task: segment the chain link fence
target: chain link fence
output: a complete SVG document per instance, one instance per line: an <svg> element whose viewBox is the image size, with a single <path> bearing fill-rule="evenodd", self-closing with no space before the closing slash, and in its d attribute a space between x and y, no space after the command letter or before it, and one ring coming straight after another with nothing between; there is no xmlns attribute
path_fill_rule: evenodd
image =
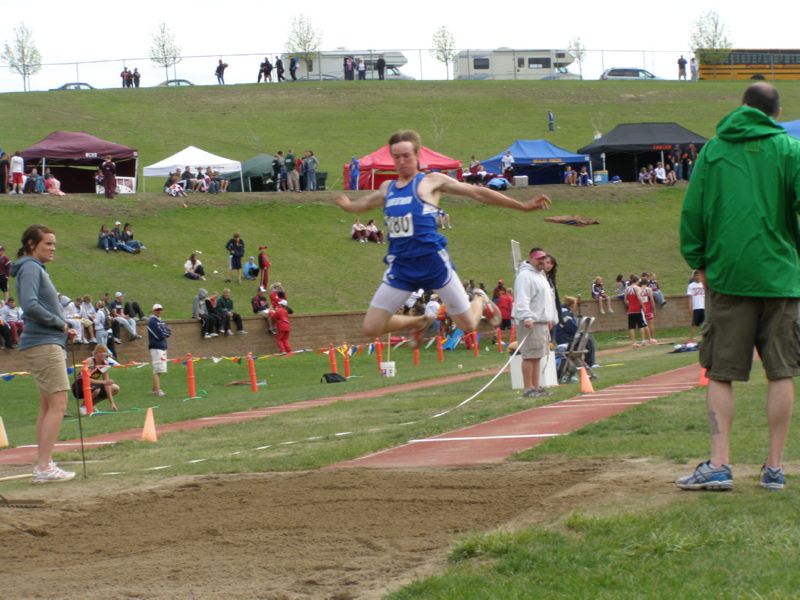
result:
<svg viewBox="0 0 800 600"><path fill-rule="evenodd" d="M598 79L603 71L611 67L644 69L663 79L678 79L677 61L682 54L687 60L692 56L691 50L585 50L581 61L569 60L572 55L565 50L455 49L453 62L447 65L436 60L433 49L361 49L323 51L309 55L312 68L309 72L301 62L297 76L320 80L346 79L344 61L348 55L356 62L361 58L367 66L365 80L378 79L377 60L383 54L387 63L386 79L446 80L452 78L522 80L547 78L556 79ZM39 72L31 78L31 90L47 90L72 82L85 82L96 88L123 87L120 74L125 67L132 71L135 67L141 74L141 87L151 87L171 79L184 79L196 85L216 85L215 69L220 58L229 65L225 72L225 84L257 83L261 64L266 56L274 64L277 57L283 57L286 79L290 79L288 55L283 50L273 49L264 52L247 54L182 56L176 64L166 69L153 63L148 56L67 62L44 62ZM22 91L22 77L7 67L0 69L0 92ZM556 66L565 61L570 63L562 69ZM277 80L277 73L273 70L273 81ZM353 78L358 79L357 70Z"/></svg>

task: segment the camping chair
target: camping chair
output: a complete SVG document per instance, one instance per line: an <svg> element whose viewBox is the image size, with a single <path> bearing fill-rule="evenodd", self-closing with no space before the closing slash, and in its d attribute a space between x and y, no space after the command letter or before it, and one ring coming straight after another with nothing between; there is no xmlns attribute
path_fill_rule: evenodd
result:
<svg viewBox="0 0 800 600"><path fill-rule="evenodd" d="M558 379L560 383L567 383L573 375L577 373L578 368L582 367L586 369L587 374L592 379L596 378L590 366L586 360L587 346L595 317L581 317L577 330L572 340L565 349L560 350L556 348L556 356L559 360L558 375Z"/></svg>

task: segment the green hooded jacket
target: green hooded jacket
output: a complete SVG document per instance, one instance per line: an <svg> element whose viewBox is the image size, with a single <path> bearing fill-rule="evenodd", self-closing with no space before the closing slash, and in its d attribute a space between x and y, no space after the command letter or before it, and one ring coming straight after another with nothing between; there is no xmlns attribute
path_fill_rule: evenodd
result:
<svg viewBox="0 0 800 600"><path fill-rule="evenodd" d="M716 136L705 145L697 159L683 204L680 227L680 248L683 256L691 268L705 270L707 285L711 290L728 295L755 297L800 298L800 270L798 216L800 209L800 144L772 119L759 110L746 106L741 106L718 122Z"/></svg>

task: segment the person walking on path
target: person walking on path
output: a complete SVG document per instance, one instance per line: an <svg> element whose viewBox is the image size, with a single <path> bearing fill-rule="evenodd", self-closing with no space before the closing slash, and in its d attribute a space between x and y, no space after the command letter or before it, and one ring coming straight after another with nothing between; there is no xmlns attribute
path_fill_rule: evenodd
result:
<svg viewBox="0 0 800 600"><path fill-rule="evenodd" d="M540 367L541 359L548 354L551 337L550 331L559 321L553 289L550 285L544 270L548 254L540 248L533 248L529 253L528 260L521 264L514 283L515 296L512 315L516 322L516 329L521 340L519 351L522 358L522 370L524 391L522 397L531 398L550 395L540 385Z"/></svg>
<svg viewBox="0 0 800 600"><path fill-rule="evenodd" d="M111 155L107 155L100 168L103 178L103 184L105 196L106 198L113 199L116 191L116 168Z"/></svg>
<svg viewBox="0 0 800 600"><path fill-rule="evenodd" d="M794 386L792 378L800 374L800 351L796 340L800 302L800 233L797 222L800 209L800 145L774 120L781 114L778 90L764 81L746 88L741 106L726 116L717 124L717 135L708 142L698 157L681 211L680 234L681 253L691 268L699 270L706 292L706 323L703 328L699 363L706 368L709 381L707 396L712 456L692 473L675 481L679 489L728 490L733 486L729 444L734 412L733 381L748 381L755 347L760 357L767 377L767 415L769 434L769 451L761 472L760 485L774 491L784 487L783 460L793 406Z"/></svg>
<svg viewBox="0 0 800 600"><path fill-rule="evenodd" d="M43 225L30 225L21 237L22 246L17 253L17 260L12 266L12 276L16 278L16 288L20 306L23 311L24 328L19 343L19 349L27 370L32 374L40 396L40 407L36 425L37 449L37 464L33 469L32 482L37 483L63 482L74 478L76 473L60 469L51 459L67 406L68 392L70 387L67 371L65 344L78 333L69 327L64 317L58 294L44 265L55 259L56 239L54 231Z"/></svg>
<svg viewBox="0 0 800 600"><path fill-rule="evenodd" d="M519 201L488 188L461 183L440 172L421 173L419 167L420 135L412 130L401 130L392 135L388 143L398 177L397 181L384 181L379 189L354 200L343 194L336 198L337 205L347 212L360 213L382 207L384 211L389 245L384 261L388 266L381 283L371 301L363 323L364 332L371 337L402 330L412 330L416 341L432 321L431 317L395 314L411 294L420 288L435 291L441 298L456 325L465 332L474 332L483 314L494 327L502 320L499 311L484 292L476 291L470 300L451 263L447 251L447 238L438 232L436 217L441 195L468 197L486 204L528 212L548 208L551 202L549 197L543 194L529 200Z"/></svg>
<svg viewBox="0 0 800 600"><path fill-rule="evenodd" d="M148 348L150 353L152 369L152 391L153 395L161 397L165 395L160 386L160 378L161 374L166 373L168 364L167 355L167 351L168 345L167 340L171 335L171 330L161 319L163 307L161 304L157 303L152 306L152 314L149 319L147 325L148 337Z"/></svg>

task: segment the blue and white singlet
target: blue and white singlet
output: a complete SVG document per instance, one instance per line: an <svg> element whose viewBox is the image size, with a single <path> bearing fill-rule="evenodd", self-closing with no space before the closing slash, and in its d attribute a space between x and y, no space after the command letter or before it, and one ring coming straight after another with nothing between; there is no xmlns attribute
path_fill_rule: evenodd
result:
<svg viewBox="0 0 800 600"><path fill-rule="evenodd" d="M417 193L417 188L425 173L419 173L403 187L398 187L396 181L390 182L385 198L384 214L389 244L388 253L384 260L389 267L384 275L384 282L393 287L411 291L422 287L426 289L440 289L449 281L454 270L446 250L447 238L438 232L436 216L438 211L437 207L422 200Z"/></svg>

